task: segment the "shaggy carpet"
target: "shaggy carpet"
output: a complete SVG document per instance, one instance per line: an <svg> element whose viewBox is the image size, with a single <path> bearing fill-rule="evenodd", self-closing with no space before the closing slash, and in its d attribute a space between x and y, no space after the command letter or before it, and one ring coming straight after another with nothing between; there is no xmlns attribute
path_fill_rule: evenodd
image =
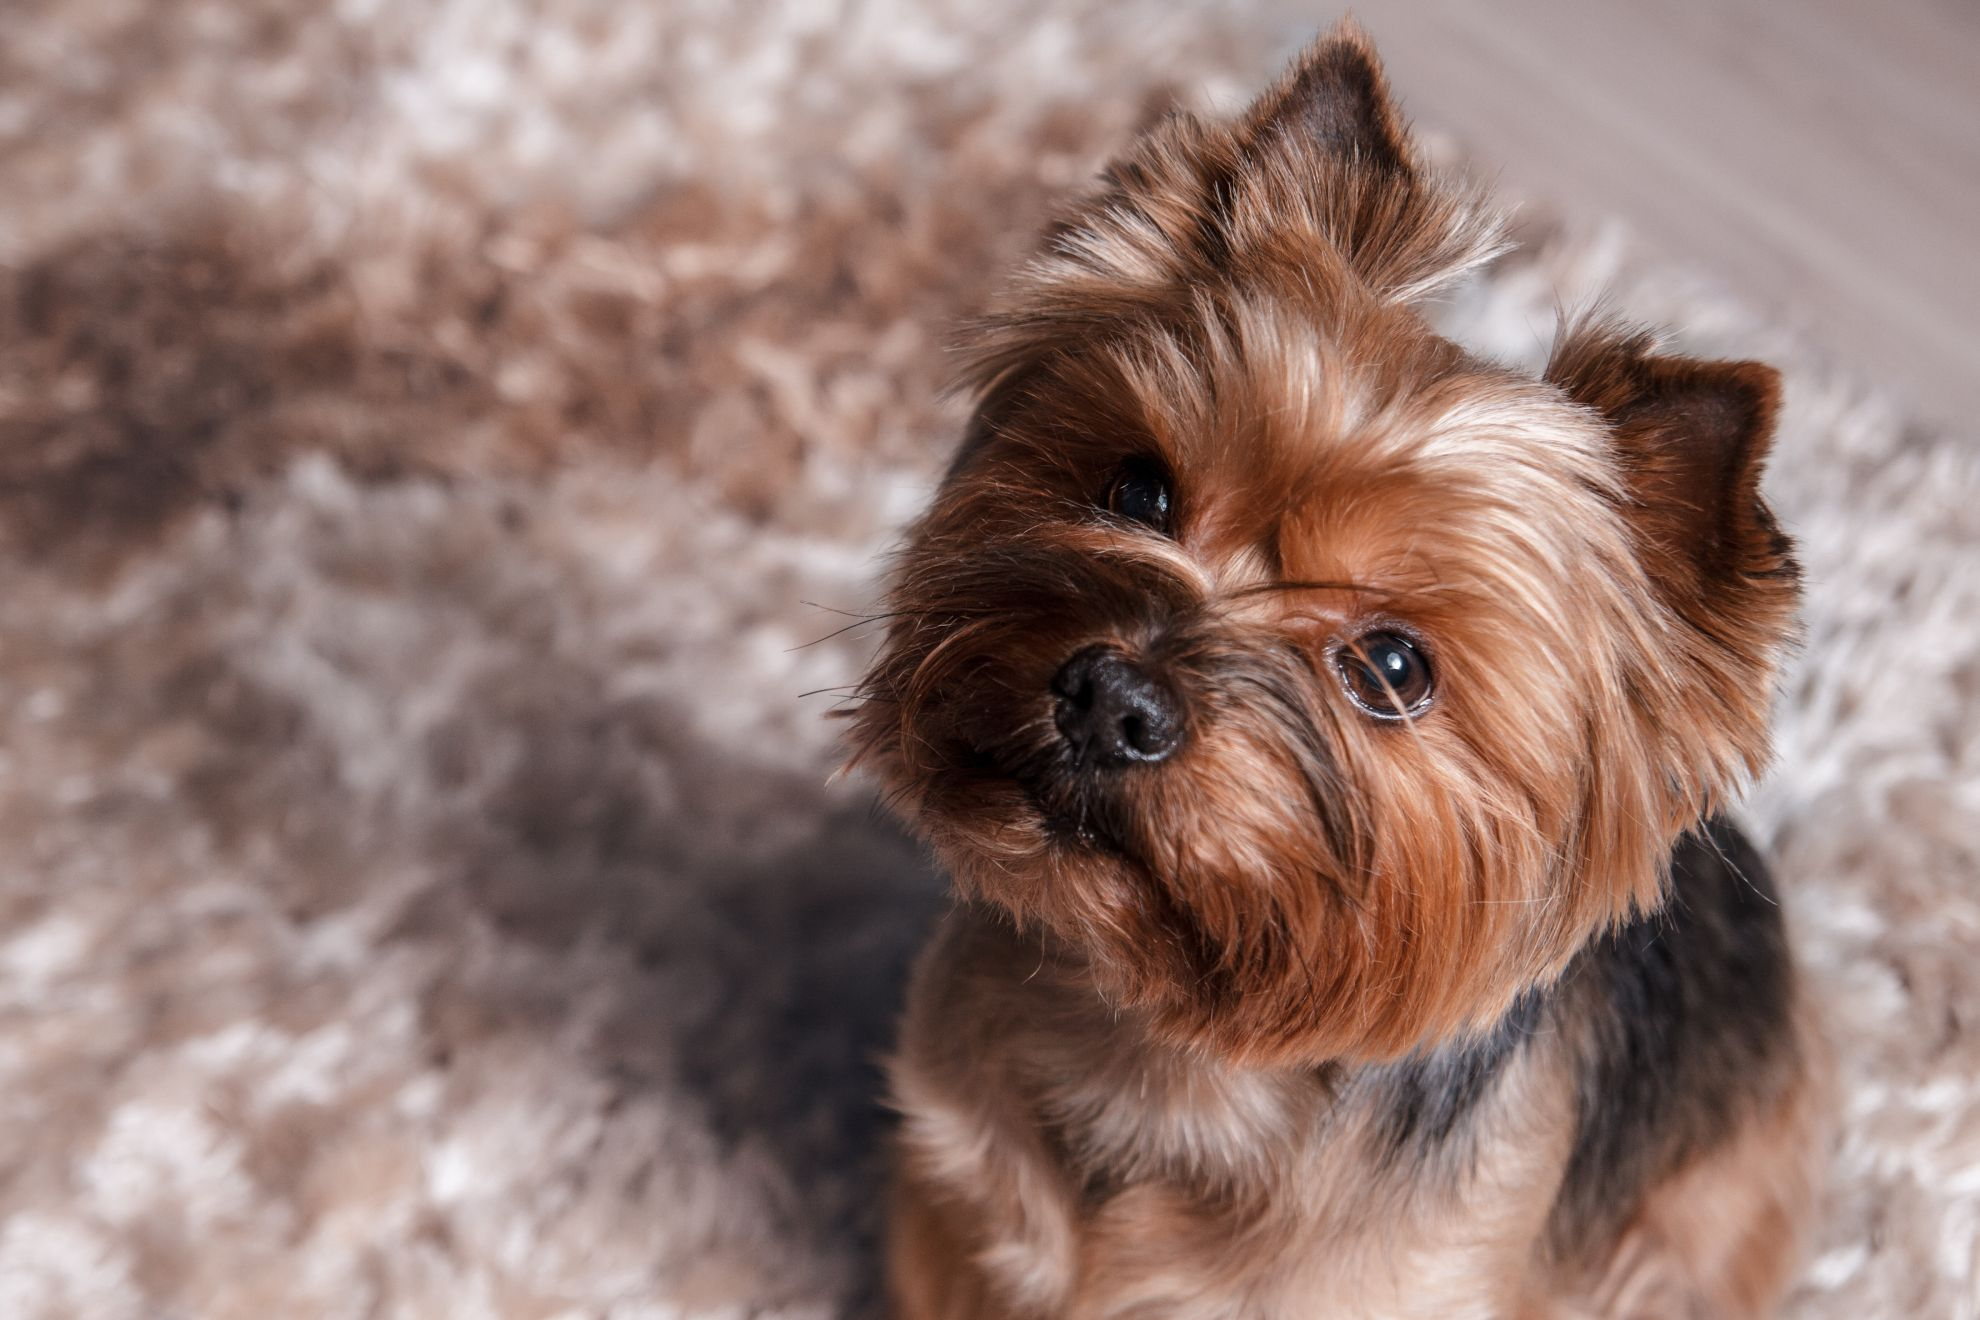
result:
<svg viewBox="0 0 1980 1320"><path fill-rule="evenodd" d="M905 961L941 901L939 880L854 783L833 783L832 689L855 678L867 644L840 614L872 603L877 555L940 468L958 416L941 398L945 336L1028 239L1048 202L1171 95L1229 101L1327 17L1272 1L1208 18L1157 1L401 0L10 0L0 8L0 1283L2 1317L823 1317L871 1310L879 1113L871 1100ZM1775 851L1842 1066L1844 1111L1824 1229L1791 1313L1808 1317L1980 1315L1980 455L1967 438L1925 432L1706 284L1642 266L1615 233L1534 221L1529 245L1444 309L1454 334L1508 359L1541 353L1555 308L1601 291L1701 351L1762 355L1787 366L1790 399L1771 484L1811 569L1805 654L1783 701L1780 764L1750 808Z"/></svg>

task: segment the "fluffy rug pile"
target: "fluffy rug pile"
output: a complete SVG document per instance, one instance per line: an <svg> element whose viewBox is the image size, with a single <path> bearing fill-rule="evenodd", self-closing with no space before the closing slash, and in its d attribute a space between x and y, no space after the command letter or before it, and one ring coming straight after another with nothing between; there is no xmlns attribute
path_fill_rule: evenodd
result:
<svg viewBox="0 0 1980 1320"><path fill-rule="evenodd" d="M940 882L855 784L832 785L831 691L858 674L862 629L819 642L873 599L877 555L939 469L958 419L940 399L946 334L1032 234L1044 207L1167 96L1223 98L1263 76L1322 16L1265 6L1180 20L1164 2L369 0L12 0L0 8L0 1307L6 1317L826 1317L870 1310L879 1115L871 1100L905 961L940 902ZM1555 306L1611 285L1621 309L1677 327L1686 345L1785 363L1791 400L1771 481L1811 568L1806 654L1784 702L1781 764L1751 809L1779 856L1806 962L1827 999L1846 1103L1826 1228L1793 1309L1798 1316L1975 1315L1980 1272L1980 454L1915 427L1707 287L1639 266L1613 236L1540 224L1535 242L1447 308L1453 332L1505 358L1540 353Z"/></svg>

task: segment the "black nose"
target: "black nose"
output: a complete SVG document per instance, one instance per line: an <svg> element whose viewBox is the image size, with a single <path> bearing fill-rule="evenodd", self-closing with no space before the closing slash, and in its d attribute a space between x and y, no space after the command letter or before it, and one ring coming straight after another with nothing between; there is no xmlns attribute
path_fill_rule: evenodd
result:
<svg viewBox="0 0 1980 1320"><path fill-rule="evenodd" d="M1182 743L1182 715L1172 694L1124 655L1106 648L1092 648L1074 655L1053 678L1052 689L1058 697L1055 718L1058 727L1082 763L1113 767L1135 762L1158 762L1170 755Z"/></svg>

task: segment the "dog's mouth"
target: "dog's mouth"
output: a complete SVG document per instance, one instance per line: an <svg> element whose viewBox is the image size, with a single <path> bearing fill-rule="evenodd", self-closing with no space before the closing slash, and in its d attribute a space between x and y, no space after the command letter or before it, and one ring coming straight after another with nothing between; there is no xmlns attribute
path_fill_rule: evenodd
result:
<svg viewBox="0 0 1980 1320"><path fill-rule="evenodd" d="M1003 782L1017 787L1030 811L1056 844L1115 855L1127 860L1132 857L1117 809L1110 810L1083 781L1084 772L1064 756L1059 763L1041 766L1027 758L1011 756L980 745L964 744L960 760L965 773L976 778Z"/></svg>

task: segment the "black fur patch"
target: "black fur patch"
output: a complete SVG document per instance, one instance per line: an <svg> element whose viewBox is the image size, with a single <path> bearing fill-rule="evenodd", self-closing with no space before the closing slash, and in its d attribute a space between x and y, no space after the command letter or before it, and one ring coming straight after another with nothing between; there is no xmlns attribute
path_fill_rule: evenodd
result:
<svg viewBox="0 0 1980 1320"><path fill-rule="evenodd" d="M1597 940L1582 952L1559 987L1563 1028L1586 1043L1580 1066L1577 1138L1550 1225L1550 1240L1567 1259L1607 1244L1650 1187L1720 1142L1783 1087L1794 1068L1792 1025L1793 975L1773 882L1756 850L1731 824L1717 818L1681 840L1673 855L1670 900L1663 909Z"/></svg>
<svg viewBox="0 0 1980 1320"><path fill-rule="evenodd" d="M1541 1024L1551 997L1548 991L1537 989L1526 992L1490 1031L1478 1037L1420 1055L1411 1055L1390 1068L1385 1082L1391 1093L1385 1113L1389 1158L1425 1157L1443 1148L1460 1130L1468 1116L1489 1093L1499 1074Z"/></svg>

